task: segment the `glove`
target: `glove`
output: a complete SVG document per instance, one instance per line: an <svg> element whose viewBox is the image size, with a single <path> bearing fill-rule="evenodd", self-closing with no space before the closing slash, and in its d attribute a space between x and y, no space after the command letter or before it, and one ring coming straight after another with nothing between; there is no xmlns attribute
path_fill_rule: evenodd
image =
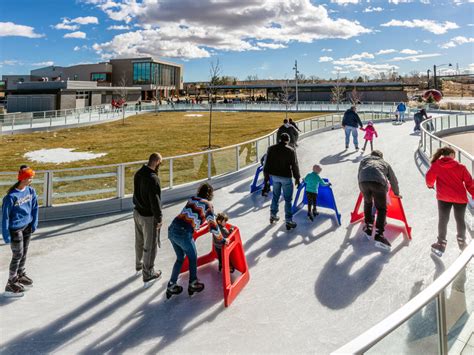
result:
<svg viewBox="0 0 474 355"><path fill-rule="evenodd" d="M327 187L328 186L331 187L332 185L332 183L328 183Z"/></svg>
<svg viewBox="0 0 474 355"><path fill-rule="evenodd" d="M295 181L295 186L299 187L301 183L300 179L296 180Z"/></svg>

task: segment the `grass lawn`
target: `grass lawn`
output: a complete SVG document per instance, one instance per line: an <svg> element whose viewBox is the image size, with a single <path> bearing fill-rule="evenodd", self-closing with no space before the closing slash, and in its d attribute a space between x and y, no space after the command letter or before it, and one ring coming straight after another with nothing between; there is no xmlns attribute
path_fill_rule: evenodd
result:
<svg viewBox="0 0 474 355"><path fill-rule="evenodd" d="M169 112L156 114L150 113L128 117L123 125L121 121L80 128L67 129L51 132L40 132L29 134L5 135L1 136L0 151L1 171L16 171L21 164L27 163L37 170L55 169L113 164L147 159L150 153L156 151L161 153L164 157L200 151L206 148L208 143L208 128L209 114L205 112ZM280 126L285 113L234 112L214 112L212 127L212 146L222 147L253 139L269 133ZM79 151L87 151L97 153L108 153L105 156L91 160L85 160L61 164L49 164L26 161L23 155L27 152L46 148L73 148ZM323 114L321 113L299 113L290 115L295 121L300 119ZM186 117L191 114L202 115L202 117Z"/></svg>

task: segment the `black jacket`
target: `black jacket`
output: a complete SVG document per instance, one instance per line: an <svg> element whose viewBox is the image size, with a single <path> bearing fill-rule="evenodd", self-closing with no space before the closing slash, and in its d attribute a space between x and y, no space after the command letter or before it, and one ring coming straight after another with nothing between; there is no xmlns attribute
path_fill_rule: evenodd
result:
<svg viewBox="0 0 474 355"><path fill-rule="evenodd" d="M344 114L342 122L342 125L345 126L357 127L358 126L362 128L364 126L363 125L357 113L350 109L348 109Z"/></svg>
<svg viewBox="0 0 474 355"><path fill-rule="evenodd" d="M160 180L156 172L144 164L136 173L134 177L134 187L133 202L138 213L145 217L149 217L154 216L157 223L162 223L162 217L161 192Z"/></svg>
<svg viewBox="0 0 474 355"><path fill-rule="evenodd" d="M296 181L300 179L300 175L297 158L295 150L284 143L281 142L268 148L267 155L264 167L264 175L272 175L289 178L294 177Z"/></svg>
<svg viewBox="0 0 474 355"><path fill-rule="evenodd" d="M287 126L283 125L278 129L277 134L277 142L281 141L281 136L283 133L287 133L290 137L290 143L293 147L295 145L298 139L299 134L295 127L291 125Z"/></svg>

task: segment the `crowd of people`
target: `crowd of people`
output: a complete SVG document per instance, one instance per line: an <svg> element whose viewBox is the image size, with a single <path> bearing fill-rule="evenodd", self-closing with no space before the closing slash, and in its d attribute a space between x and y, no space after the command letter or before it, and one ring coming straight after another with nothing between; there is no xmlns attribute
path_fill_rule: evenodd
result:
<svg viewBox="0 0 474 355"><path fill-rule="evenodd" d="M212 202L215 189L208 183L203 183L168 227L168 237L176 256L166 291L167 299L182 292L184 288L177 283L186 256L189 262L189 274L188 295L204 291L204 284L197 278L197 252L193 234L202 226L207 223L219 261L219 272L222 267L222 247L228 243L232 230L227 223L229 218L224 212L216 214ZM374 151L372 141L377 135L373 122L368 122L365 128L354 106L344 113L342 124L345 134L345 148L348 149L351 135L356 150L358 150L358 128L365 132L363 151L370 141L371 153L360 161L358 172L358 184L364 200L364 232L368 239L372 239L380 246L389 249L391 244L384 236L386 222L388 193L391 188L396 197L401 198L396 174L379 149ZM6 295L21 297L25 287L32 287L33 281L26 273L26 262L31 236L38 228L38 198L31 184L36 172L23 164L19 170L16 183L9 189L3 199L2 212L2 232L5 243L10 244L12 253L7 284L5 288ZM160 232L163 225L163 213L159 169L163 159L159 153L152 153L147 162L134 175L133 214L135 229L135 266L137 274L141 274L145 289L162 276L161 270L155 270L156 249L161 246ZM445 251L447 240L447 226L451 209L453 209L457 227L457 240L459 248L463 250L467 244L464 216L468 200L467 193L474 197L474 185L471 176L466 167L455 160L455 151L448 147L442 147L433 155L430 167L426 175L427 188L436 188L438 204L438 239L432 246L432 251L441 256ZM277 143L269 147L262 161L265 184L264 191L268 193L270 180L273 185L273 194L270 209L270 223L278 223L279 201L282 193L284 199L285 224L288 231L297 227L293 219L292 203L294 186L300 187L301 179L296 149L300 130L295 122L286 118L277 133ZM305 177L308 219L312 221L318 215L317 204L319 186L331 185L321 178L322 167L316 163ZM374 229L374 207L377 215ZM429 117L422 111L423 118Z"/></svg>

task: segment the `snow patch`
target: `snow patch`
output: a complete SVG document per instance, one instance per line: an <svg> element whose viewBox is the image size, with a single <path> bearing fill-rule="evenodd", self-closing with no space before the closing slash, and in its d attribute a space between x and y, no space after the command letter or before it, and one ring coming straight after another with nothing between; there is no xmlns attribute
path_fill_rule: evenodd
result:
<svg viewBox="0 0 474 355"><path fill-rule="evenodd" d="M98 158L106 155L107 153L76 152L73 151L77 149L63 148L56 148L52 149L42 149L26 153L23 156L29 160L41 163L53 163L57 164L66 163L82 160L90 160Z"/></svg>
<svg viewBox="0 0 474 355"><path fill-rule="evenodd" d="M203 115L201 114L187 114L183 116L187 117L203 117Z"/></svg>

